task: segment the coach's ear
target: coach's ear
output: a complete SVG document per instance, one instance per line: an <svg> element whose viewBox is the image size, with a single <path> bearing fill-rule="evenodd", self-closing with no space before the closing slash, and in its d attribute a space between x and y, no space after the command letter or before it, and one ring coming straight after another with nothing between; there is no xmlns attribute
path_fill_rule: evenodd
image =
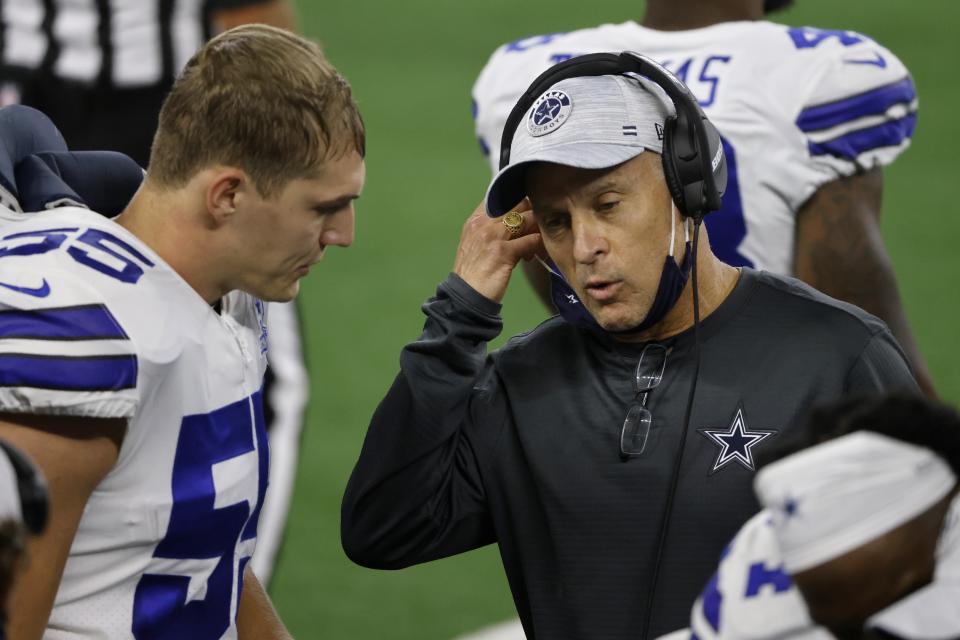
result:
<svg viewBox="0 0 960 640"><path fill-rule="evenodd" d="M206 207L211 219L210 222L215 226L219 226L229 221L250 197L252 188L252 184L245 172L237 168L220 166L212 170L205 190L206 196Z"/></svg>

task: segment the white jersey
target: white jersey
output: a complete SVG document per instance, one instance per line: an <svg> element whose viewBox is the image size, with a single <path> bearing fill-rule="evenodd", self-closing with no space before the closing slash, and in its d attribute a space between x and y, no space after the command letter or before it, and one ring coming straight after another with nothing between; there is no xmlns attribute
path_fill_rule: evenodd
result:
<svg viewBox="0 0 960 640"><path fill-rule="evenodd" d="M770 640L782 638L793 640L831 640L834 636L813 623L804 601L784 568L769 514L764 509L743 526L723 553L718 570L708 583L692 608L689 637L701 640Z"/></svg>
<svg viewBox="0 0 960 640"><path fill-rule="evenodd" d="M631 22L529 38L499 47L474 84L473 95L477 134L493 170L497 171L502 128L515 102L537 75L553 64L585 53L635 51L659 61L688 84L707 114L723 136L730 177L721 210L705 218L714 252L725 262L790 275L793 269L795 214L821 185L858 171L890 163L907 147L915 126L917 103L913 82L903 64L885 48L865 36L851 32L789 27L764 21L723 23L701 29L672 32L656 31Z"/></svg>
<svg viewBox="0 0 960 640"><path fill-rule="evenodd" d="M268 457L260 394L265 363L266 333L263 303L239 291L224 297L219 314L152 251L122 227L84 208L62 208L5 225L0 239L0 410L14 412L128 419L128 425L117 462L90 497L72 545L45 638L236 638L235 622L244 567L254 551L258 515L267 484Z"/></svg>
<svg viewBox="0 0 960 640"><path fill-rule="evenodd" d="M768 512L764 509L745 524L724 552L717 571L693 606L689 630L668 635L671 639L726 640L831 640L832 634L813 623L803 599L783 567L783 562ZM933 582L873 616L867 623L868 627L882 630L896 637L914 640L951 640L960 636L960 537L960 498L955 498L945 521L937 548L937 561Z"/></svg>

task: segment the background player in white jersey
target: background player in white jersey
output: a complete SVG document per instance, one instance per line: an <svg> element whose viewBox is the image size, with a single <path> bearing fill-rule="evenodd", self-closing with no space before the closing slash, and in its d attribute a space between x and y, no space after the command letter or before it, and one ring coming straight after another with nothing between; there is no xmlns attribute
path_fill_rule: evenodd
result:
<svg viewBox="0 0 960 640"><path fill-rule="evenodd" d="M146 182L116 222L82 208L61 208L4 227L0 247L0 434L30 452L49 478L52 508L50 528L32 547L33 562L13 595L12 637L282 638L288 636L247 564L255 547L257 521L266 488L267 452L260 395L267 339L264 300L292 300L301 279L329 245L348 246L353 238L353 203L364 183L364 130L347 82L328 64L317 45L278 29L255 25L229 31L211 41L191 60L164 105Z"/></svg>
<svg viewBox="0 0 960 640"><path fill-rule="evenodd" d="M755 488L764 510L744 525L724 553L719 568L692 609L690 630L674 634L678 638L696 637L702 640L769 640L788 637L800 640L873 637L945 640L960 636L960 491L960 418L954 410L914 397L893 396L871 400L850 400L815 412L810 421L809 441L784 446L757 474ZM823 443L806 448L811 441Z"/></svg>
<svg viewBox="0 0 960 640"><path fill-rule="evenodd" d="M724 262L797 277L830 295L853 303L885 320L907 354L921 388L933 395L933 384L908 325L898 293L894 273L879 230L883 167L893 161L908 145L915 126L917 105L915 88L907 70L892 53L868 37L851 32L789 27L762 20L767 12L792 4L781 0L648 0L642 23L608 24L567 33L536 36L503 45L494 53L474 84L473 95L477 135L495 174L498 164L503 123L517 98L537 75L559 61L590 52L632 50L659 60L688 84L723 136L730 178L721 211L706 220L713 249ZM524 266L543 300L550 303L548 273L534 261Z"/></svg>

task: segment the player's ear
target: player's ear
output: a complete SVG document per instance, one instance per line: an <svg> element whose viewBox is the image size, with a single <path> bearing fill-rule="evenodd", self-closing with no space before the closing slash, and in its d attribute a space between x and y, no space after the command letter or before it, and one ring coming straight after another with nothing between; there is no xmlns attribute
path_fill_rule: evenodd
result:
<svg viewBox="0 0 960 640"><path fill-rule="evenodd" d="M216 225L223 224L235 214L238 207L242 205L252 186L248 176L240 169L229 167L223 167L214 172L206 189L206 200L207 210Z"/></svg>

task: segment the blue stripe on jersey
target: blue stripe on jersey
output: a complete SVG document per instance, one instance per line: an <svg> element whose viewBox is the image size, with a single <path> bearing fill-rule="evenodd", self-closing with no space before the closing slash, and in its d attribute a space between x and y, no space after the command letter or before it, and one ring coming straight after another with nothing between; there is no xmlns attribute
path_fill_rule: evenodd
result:
<svg viewBox="0 0 960 640"><path fill-rule="evenodd" d="M908 76L902 80L847 98L832 102L806 108L799 114L796 123L800 130L805 132L818 131L867 116L884 114L890 107L899 104L908 105L917 97L913 80Z"/></svg>
<svg viewBox="0 0 960 640"><path fill-rule="evenodd" d="M94 304L68 307L33 310L10 310L0 311L0 339L65 340L129 339L111 312L103 304Z"/></svg>
<svg viewBox="0 0 960 640"><path fill-rule="evenodd" d="M21 354L0 354L0 387L24 387L70 391L111 391L133 388L136 384L138 368L137 357L132 355L78 357L48 356Z"/></svg>
<svg viewBox="0 0 960 640"><path fill-rule="evenodd" d="M712 577L705 588L702 597L702 604L704 616L715 632L720 632L720 616L722 596L718 588L719 578L719 571L712 576Z"/></svg>
<svg viewBox="0 0 960 640"><path fill-rule="evenodd" d="M916 114L911 114L906 117L871 127L853 131L839 137L819 143L808 142L808 149L811 156L830 155L851 160L863 153L877 148L898 146L906 139L912 136L916 125Z"/></svg>
<svg viewBox="0 0 960 640"><path fill-rule="evenodd" d="M54 233L66 233L78 231L78 227L72 227L70 228L65 228L45 229L41 230L16 233L4 236L0 239L7 240L26 237L43 236Z"/></svg>

